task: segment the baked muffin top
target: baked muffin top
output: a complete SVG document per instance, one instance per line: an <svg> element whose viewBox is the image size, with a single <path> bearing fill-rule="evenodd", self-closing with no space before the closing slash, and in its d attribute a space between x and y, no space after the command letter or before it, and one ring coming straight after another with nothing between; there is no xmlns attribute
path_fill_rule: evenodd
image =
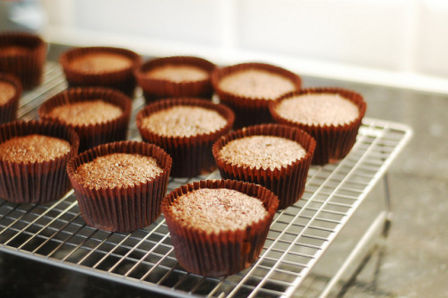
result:
<svg viewBox="0 0 448 298"><path fill-rule="evenodd" d="M196 190L192 191L177 198L175 202L171 205L171 210L175 218L187 226L205 231L209 233L241 229L245 229L248 226L264 218L268 214L260 200L238 191L224 188L213 189L205 188Z"/></svg>
<svg viewBox="0 0 448 298"><path fill-rule="evenodd" d="M157 165L157 161L152 157L138 154L120 153L114 153L98 157L91 161L80 165L76 170L75 175L77 176L78 180L84 187L97 189L102 188L126 187L147 182L153 179L158 175L164 171Z"/></svg>
<svg viewBox="0 0 448 298"><path fill-rule="evenodd" d="M261 69L244 69L230 74L222 78L219 83L219 87L224 91L233 94L250 98L261 98L271 100L275 99L286 93L297 90L292 81L286 77L276 73Z"/></svg>
<svg viewBox="0 0 448 298"><path fill-rule="evenodd" d="M317 93L315 94L305 94L296 96L282 100L276 107L276 112L282 117L291 121L308 125L340 125L347 124L355 120L359 115L359 109L354 103L338 94L328 93Z"/></svg>
<svg viewBox="0 0 448 298"><path fill-rule="evenodd" d="M219 152L219 157L233 165L267 169L274 170L290 164L302 158L306 155L306 150L298 143L289 139L275 136L256 135L254 136L249 136L233 140L223 146Z"/></svg>
<svg viewBox="0 0 448 298"><path fill-rule="evenodd" d="M224 127L227 123L226 119L214 110L196 106L179 105L162 110L149 115L142 120L142 128L152 131L154 133L167 137L189 137L207 133L212 133Z"/></svg>
<svg viewBox="0 0 448 298"><path fill-rule="evenodd" d="M132 59L124 55L119 54L115 53L103 52L95 52L93 53L88 53L75 58L70 62L70 67L74 70L82 73L91 74L95 74L107 72L112 72L119 71L123 70L132 66Z"/></svg>
<svg viewBox="0 0 448 298"><path fill-rule="evenodd" d="M6 104L15 94L16 92L16 88L11 83L4 81L0 81L0 105Z"/></svg>
<svg viewBox="0 0 448 298"><path fill-rule="evenodd" d="M119 107L99 99L86 101L69 103L55 107L47 115L53 119L57 119L67 124L76 126L97 124L117 119L124 113Z"/></svg>
<svg viewBox="0 0 448 298"><path fill-rule="evenodd" d="M206 80L209 76L209 72L197 66L185 64L167 64L161 66L155 67L149 70L144 73L145 77L152 79L165 80L171 81L176 83L196 81Z"/></svg>
<svg viewBox="0 0 448 298"><path fill-rule="evenodd" d="M68 141L61 139L44 135L37 134L25 135L27 136L14 137L0 144L0 159L11 162L29 162L31 163L49 161L61 157L70 152L70 145Z"/></svg>
<svg viewBox="0 0 448 298"><path fill-rule="evenodd" d="M8 56L23 55L29 54L31 51L29 48L21 46L15 45L9 45L5 46L0 46L0 55Z"/></svg>

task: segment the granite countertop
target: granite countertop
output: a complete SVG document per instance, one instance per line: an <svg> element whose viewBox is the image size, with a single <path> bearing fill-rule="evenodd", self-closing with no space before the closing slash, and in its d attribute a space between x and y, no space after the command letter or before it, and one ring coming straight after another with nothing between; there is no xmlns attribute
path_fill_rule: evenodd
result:
<svg viewBox="0 0 448 298"><path fill-rule="evenodd" d="M448 122L446 114L448 110L448 96L416 91L342 81L329 80L303 76L304 87L321 86L336 86L352 89L364 95L368 104L367 117L383 119L408 124L414 129L414 137L389 170L389 177L394 214L392 229L380 255L373 257L355 282L345 292L345 297L398 296L418 297L422 296L435 297L448 296L448 257L446 228L448 224L448 161ZM11 255L0 252L0 292L2 297L142 297L157 295L143 290ZM65 47L52 45L49 54L50 60L55 60ZM359 208L360 216L370 211ZM351 237L345 234L340 237Z"/></svg>

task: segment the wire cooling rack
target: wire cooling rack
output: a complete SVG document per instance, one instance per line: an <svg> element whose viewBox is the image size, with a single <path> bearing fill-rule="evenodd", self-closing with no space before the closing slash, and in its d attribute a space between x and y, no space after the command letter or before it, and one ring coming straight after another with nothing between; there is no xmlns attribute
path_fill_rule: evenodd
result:
<svg viewBox="0 0 448 298"><path fill-rule="evenodd" d="M253 266L237 274L223 278L207 278L185 272L177 263L166 224L162 216L154 223L148 227L129 234L106 232L87 226L80 215L77 203L72 191L54 203L45 205L13 204L0 200L0 250L54 265L155 291L178 296L233 296L237 297L254 296L272 297L292 295L377 182L383 175L391 163L406 144L412 133L409 127L400 124L365 118L359 132L356 144L349 155L338 163L310 169L305 193L302 199L294 205L276 214L260 258ZM53 63L47 63L44 85L22 97L19 117L25 119L37 118L36 110L45 99L66 88L65 82L59 66ZM218 178L219 174L215 172L208 177L198 177L194 179L171 179L168 187L170 191L183 184L206 178ZM139 96L134 102L134 109L131 121L130 136L136 138L138 134L135 124L135 114L143 104L143 97Z"/></svg>

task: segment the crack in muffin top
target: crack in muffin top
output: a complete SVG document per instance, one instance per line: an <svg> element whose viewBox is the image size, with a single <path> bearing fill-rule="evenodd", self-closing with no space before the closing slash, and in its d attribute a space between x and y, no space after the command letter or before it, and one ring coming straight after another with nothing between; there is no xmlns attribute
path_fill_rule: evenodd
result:
<svg viewBox="0 0 448 298"><path fill-rule="evenodd" d="M125 187L147 182L152 180L158 175L164 171L157 165L157 161L152 157L139 154L119 153L110 154L98 157L91 161L81 165L76 169L75 174L78 180L84 187L97 189L104 188Z"/></svg>
<svg viewBox="0 0 448 298"><path fill-rule="evenodd" d="M238 166L243 166L274 170L291 164L296 161L302 158L306 155L306 150L298 143L289 139L275 136L256 135L254 136L249 136L233 140L223 146L219 152L219 157L232 164Z"/></svg>
<svg viewBox="0 0 448 298"><path fill-rule="evenodd" d="M230 74L222 78L219 83L219 87L224 91L229 93L252 98L262 98L270 100L274 100L284 94L296 90L295 86L290 79L279 74L260 69L245 69Z"/></svg>
<svg viewBox="0 0 448 298"><path fill-rule="evenodd" d="M132 60L124 55L114 53L102 52L96 52L94 53L88 53L78 57L74 58L70 63L70 67L74 70L87 74L92 73L96 73L109 72L120 71L132 66Z"/></svg>
<svg viewBox="0 0 448 298"><path fill-rule="evenodd" d="M55 107L48 114L49 117L62 121L65 123L76 126L97 124L117 119L121 116L123 112L119 107L99 99L95 100L69 103Z"/></svg>
<svg viewBox="0 0 448 298"><path fill-rule="evenodd" d="M189 137L214 132L224 127L227 123L226 119L214 110L196 106L179 105L158 111L143 118L142 124L142 128L147 129L159 135L170 137Z"/></svg>
<svg viewBox="0 0 448 298"><path fill-rule="evenodd" d="M31 163L49 161L61 157L70 152L70 145L68 141L54 137L37 134L25 135L27 136L14 137L0 144L0 158L5 161L14 162L33 162Z"/></svg>
<svg viewBox="0 0 448 298"><path fill-rule="evenodd" d="M204 188L192 191L177 198L171 207L171 211L176 219L184 225L205 231L209 233L241 229L245 229L248 226L264 218L268 213L260 200L256 198L235 190L223 188L213 189Z"/></svg>
<svg viewBox="0 0 448 298"><path fill-rule="evenodd" d="M307 94L295 96L281 101L276 108L276 112L282 117L291 121L308 125L338 125L347 124L355 120L359 115L359 109L354 103L338 94L328 93L321 93L319 94Z"/></svg>
<svg viewBox="0 0 448 298"><path fill-rule="evenodd" d="M209 76L209 72L199 67L193 65L181 64L169 64L155 67L145 72L145 77L153 79L166 80L171 81L177 83L193 81L197 81L206 80Z"/></svg>

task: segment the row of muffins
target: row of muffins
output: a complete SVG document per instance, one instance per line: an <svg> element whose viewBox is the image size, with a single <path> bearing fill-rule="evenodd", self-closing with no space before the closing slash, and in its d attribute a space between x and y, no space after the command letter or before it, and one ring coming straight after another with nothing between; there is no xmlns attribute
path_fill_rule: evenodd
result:
<svg viewBox="0 0 448 298"><path fill-rule="evenodd" d="M171 175L175 177L192 177L209 172L217 165L222 177L253 182L266 186L280 196L280 207L285 208L296 202L303 193L307 174L315 149L315 140L302 130L288 126L268 124L252 126L230 133L235 116L232 110L223 105L196 98L175 98L158 101L145 107L137 114L136 121L141 137L145 142L154 144L164 149L173 159ZM71 88L47 100L39 109L39 116L45 120L58 122L76 130L80 138L80 152L99 144L125 139L129 117L129 99L123 98L118 102L115 97L124 95L113 90L101 88ZM81 106L85 109L97 110L98 105L102 110L94 117L89 113L81 115L77 109ZM121 109L116 115L114 108L119 110L117 102L122 104ZM85 117L99 120L90 124ZM61 114L66 116L65 120L60 118Z"/></svg>
<svg viewBox="0 0 448 298"><path fill-rule="evenodd" d="M214 64L204 59L195 57L169 57L150 60L143 64L140 55L128 49L109 47L83 47L69 50L62 54L59 60L70 87L79 86L100 86L118 89L132 98L137 81L142 88L147 102L160 98L185 96L211 98L214 89L226 100L232 101L232 96L242 87L243 97L248 90L244 86L247 82L247 76L239 77L238 73L234 78L225 78L222 83L216 84L212 88L211 79L211 73L217 68ZM10 73L19 78L24 88L29 89L41 84L47 46L39 36L27 33L5 32L0 34L0 72ZM300 77L284 69L270 65L256 64L257 71L248 71L249 78L254 75L258 80L275 84L277 88L265 88L261 85L256 88L251 88L249 97L255 99L261 99L277 97L281 94L299 89L301 84ZM222 73L214 73L214 81L246 67L241 65L222 69Z"/></svg>
<svg viewBox="0 0 448 298"><path fill-rule="evenodd" d="M300 87L300 77L284 69L271 65L256 63L246 63L220 68L213 68L214 65L200 58L190 57L170 57L151 60L137 69L140 59L137 54L123 49L98 47L72 49L63 54L60 60L64 68L69 85L99 85L127 91L120 87L134 81L133 68L141 85L148 102L152 102L155 98L165 98L175 96L202 96L210 98L213 91L210 80L221 102L232 109L236 113L235 128L273 121L293 125L305 130L315 138L318 143L313 163L322 164L343 158L350 150L356 139L356 135L366 110L366 105L361 96L353 91L334 88L326 88L304 89L297 91ZM10 97L0 107L0 122L10 121L16 114L18 96ZM17 85L11 78L0 79L0 89L11 88ZM135 83L131 89L127 88L128 93L133 93ZM20 93L18 85L16 95ZM125 54L131 55L133 60Z"/></svg>
<svg viewBox="0 0 448 298"><path fill-rule="evenodd" d="M267 186L281 196L281 208L285 208L298 200L302 192L315 147L315 140L303 131L289 126L270 124L254 126L231 132L234 116L233 112L226 106L195 98L176 98L161 101L148 105L137 114L137 126L144 141L162 147L173 158L172 177L193 177L205 172L211 172L217 163L223 177L254 182ZM102 88L70 88L56 95L43 103L39 110L40 118L48 122L63 125L77 134L79 151L84 151L97 145L126 139L126 133L128 128L130 99L121 93L110 89ZM16 135L14 130L8 129L2 133L0 145L9 150L6 141L26 133ZM44 150L37 145L30 149L22 139L10 149L16 152L32 151L34 147ZM298 186L298 192L288 188L289 184ZM7 149L0 153L2 159L6 158ZM31 199L30 202L45 202L45 200ZM297 171L302 171L300 180ZM23 148L19 147L23 141Z"/></svg>

